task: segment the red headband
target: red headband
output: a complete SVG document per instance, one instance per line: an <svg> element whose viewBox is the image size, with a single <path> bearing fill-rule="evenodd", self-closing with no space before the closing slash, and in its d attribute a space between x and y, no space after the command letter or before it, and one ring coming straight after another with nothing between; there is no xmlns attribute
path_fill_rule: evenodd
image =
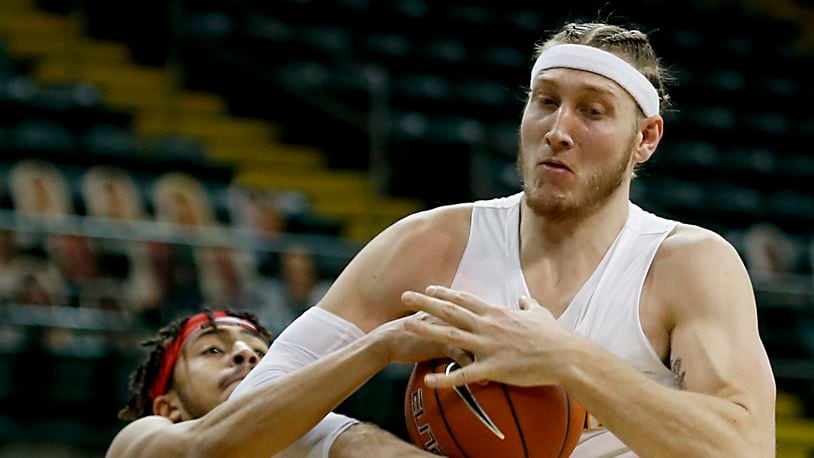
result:
<svg viewBox="0 0 814 458"><path fill-rule="evenodd" d="M210 319L206 312L201 312L190 317L184 325L175 340L168 345L163 354L157 377L152 385L150 389L150 396L154 399L159 396L165 394L176 363L184 343L192 334L210 327ZM231 316L223 311L213 311L211 314L216 324L238 326L257 332L257 328L252 324L246 320Z"/></svg>

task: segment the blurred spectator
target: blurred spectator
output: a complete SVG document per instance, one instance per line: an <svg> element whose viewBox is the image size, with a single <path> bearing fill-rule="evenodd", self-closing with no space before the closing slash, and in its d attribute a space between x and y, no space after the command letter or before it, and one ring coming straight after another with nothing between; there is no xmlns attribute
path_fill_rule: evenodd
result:
<svg viewBox="0 0 814 458"><path fill-rule="evenodd" d="M82 291L80 299L79 306L85 308L98 309L112 311L117 311L125 309L133 309L128 293L121 283L112 279L103 279L96 282L90 287Z"/></svg>
<svg viewBox="0 0 814 458"><path fill-rule="evenodd" d="M97 265L96 255L87 237L75 235L57 235L48 238L45 247L51 261L59 268L66 280L73 284L82 285L99 277L101 272Z"/></svg>
<svg viewBox="0 0 814 458"><path fill-rule="evenodd" d="M82 191L85 204L88 214L100 218L107 218L126 221L145 219L141 196L134 182L129 174L120 168L105 166L96 166L89 169L85 174L82 181Z"/></svg>
<svg viewBox="0 0 814 458"><path fill-rule="evenodd" d="M64 279L53 265L44 260L29 256L17 256L9 265L5 274L9 280L9 287L6 291L6 299L10 302L21 304L38 305L55 305L62 306L67 305L67 291Z"/></svg>
<svg viewBox="0 0 814 458"><path fill-rule="evenodd" d="M30 306L66 306L68 301L66 284L57 269L46 261L30 256L18 256L11 263L6 273L10 278L10 288L6 292L6 300L12 303ZM57 328L44 328L42 332L42 343L49 348L60 348L70 345L73 339L73 333L67 329Z"/></svg>
<svg viewBox="0 0 814 458"><path fill-rule="evenodd" d="M66 217L72 213L71 193L63 174L53 165L43 161L33 160L23 160L14 166L10 174L11 192L15 210L30 216L45 217L49 219ZM83 284L99 276L99 270L96 264L95 253L86 237L73 235L55 235L46 237L42 244L50 259L59 269L73 292L79 290ZM35 237L28 237L27 244L32 245L40 243Z"/></svg>
<svg viewBox="0 0 814 458"><path fill-rule="evenodd" d="M262 275L271 275L276 273L279 262L277 253L263 249L262 243L281 232L285 232L287 223L285 215L279 203L277 193L236 185L232 185L229 190L228 198L231 222L234 228L244 230L246 234L257 242L258 248L253 251L254 264L258 273Z"/></svg>
<svg viewBox="0 0 814 458"><path fill-rule="evenodd" d="M15 239L15 233L8 230L0 230L0 271L4 271L17 254L17 249ZM0 278L0 282L3 282L2 278Z"/></svg>
<svg viewBox="0 0 814 458"><path fill-rule="evenodd" d="M320 280L313 255L306 249L298 247L294 247L280 255L280 278L271 280L266 284L269 294L291 311L294 315L298 315L318 302L330 286L330 282Z"/></svg>
<svg viewBox="0 0 814 458"><path fill-rule="evenodd" d="M770 280L783 274L794 273L797 263L797 253L794 246L794 242L777 226L767 223L759 223L749 227L744 236L744 246L746 262L750 270L751 276L756 280Z"/></svg>
<svg viewBox="0 0 814 458"><path fill-rule="evenodd" d="M213 307L223 305L232 308L239 308L254 310L257 306L257 299L254 294L256 287L256 275L253 260L248 253L235 251L229 248L221 247L205 247L196 249L196 257L199 273L199 282L205 302Z"/></svg>
<svg viewBox="0 0 814 458"><path fill-rule="evenodd" d="M180 255L193 258L196 272L186 271L177 263L173 270L176 281L187 282L191 274L196 280L187 283L189 290L196 284L204 303L214 307L244 308L255 311L259 305L255 292L255 268L250 254L219 246L195 246L190 250L185 247L175 246L173 257ZM157 220L163 222L177 225L186 230L192 231L200 229L217 230L214 214L207 191L200 182L190 175L179 173L170 173L160 177L156 184L154 196ZM171 256L165 251L162 264L166 269L173 262L165 256Z"/></svg>
<svg viewBox="0 0 814 458"><path fill-rule="evenodd" d="M10 171L10 190L15 210L28 214L52 217L60 217L71 213L70 196L65 178L57 168L49 163L37 160L23 160L16 164Z"/></svg>
<svg viewBox="0 0 814 458"><path fill-rule="evenodd" d="M200 226L208 226L214 224L213 211L206 190L198 180L188 174L177 172L162 175L156 182L154 189L154 200L156 221L186 226L191 229Z"/></svg>
<svg viewBox="0 0 814 458"><path fill-rule="evenodd" d="M116 286L111 278L87 292L84 304L109 308L119 305L123 308L136 311L149 311L159 306L162 296L159 279L150 260L148 243L108 239L94 241L101 253L101 262L110 276L123 278L118 284L119 293L115 293ZM96 166L89 169L83 177L82 184L83 199L89 216L108 219L107 224L116 225L145 219L143 204L138 188L129 174L120 168L105 166ZM118 264L126 265L125 272L119 272ZM100 290L107 291L107 295L92 294ZM114 298L124 298L121 302Z"/></svg>
<svg viewBox="0 0 814 458"><path fill-rule="evenodd" d="M264 235L271 235L286 231L286 218L275 193L241 186L232 186L229 191L230 210L233 227L256 231Z"/></svg>

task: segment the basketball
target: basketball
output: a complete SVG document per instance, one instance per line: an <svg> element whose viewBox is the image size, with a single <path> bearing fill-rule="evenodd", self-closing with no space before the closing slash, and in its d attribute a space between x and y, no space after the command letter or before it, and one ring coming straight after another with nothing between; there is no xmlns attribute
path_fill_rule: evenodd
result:
<svg viewBox="0 0 814 458"><path fill-rule="evenodd" d="M503 458L524 457L568 457L575 448L585 421L585 410L559 386L519 387L492 382L452 388L434 389L424 385L424 375L431 372L441 373L459 367L452 360L440 359L416 364L409 381L405 398L405 419L412 442L419 447L434 453L451 457L499 457Z"/></svg>

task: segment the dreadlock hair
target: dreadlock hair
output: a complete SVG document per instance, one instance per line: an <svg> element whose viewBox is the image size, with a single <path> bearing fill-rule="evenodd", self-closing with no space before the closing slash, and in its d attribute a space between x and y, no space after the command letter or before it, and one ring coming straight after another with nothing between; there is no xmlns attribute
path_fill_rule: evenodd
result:
<svg viewBox="0 0 814 458"><path fill-rule="evenodd" d="M191 314L175 320L160 329L156 335L143 341L140 345L150 349L148 354L130 376L129 381L129 388L131 392L131 396L126 406L118 412L118 417L123 420L130 421L152 414L152 398L150 394L150 389L158 374L164 354L169 345L176 339L186 323L195 314ZM272 334L260 324L258 319L253 313L242 311L233 311L225 310L228 315L243 319L253 324L259 333L270 342L272 338ZM204 310L212 327L217 329L217 325L211 310ZM170 377L170 388L172 385L172 377Z"/></svg>
<svg viewBox="0 0 814 458"><path fill-rule="evenodd" d="M646 34L638 30L602 23L569 23L553 34L548 40L538 43L535 47L535 59L544 51L551 47L561 44L580 44L595 47L611 53L624 60L630 64L645 76L658 91L660 106L662 111L669 109L671 101L665 87L665 83L671 83L672 79L656 55Z"/></svg>

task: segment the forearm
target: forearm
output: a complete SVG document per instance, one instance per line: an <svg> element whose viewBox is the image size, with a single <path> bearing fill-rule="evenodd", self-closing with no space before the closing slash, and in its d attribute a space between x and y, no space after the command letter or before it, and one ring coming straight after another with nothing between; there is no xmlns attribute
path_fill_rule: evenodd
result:
<svg viewBox="0 0 814 458"><path fill-rule="evenodd" d="M585 406L587 410L640 456L763 456L772 454L771 432L758 431L758 423L746 408L726 399L708 395L668 388L648 378L620 359L588 341L578 339L560 384Z"/></svg>
<svg viewBox="0 0 814 458"><path fill-rule="evenodd" d="M256 456L266 458L284 449L312 428L328 413L389 362L384 354L377 347L373 337L365 337L336 352L332 353L301 369L263 384L235 400L223 404L204 417L197 426L196 436L201 438L200 446L207 456Z"/></svg>

